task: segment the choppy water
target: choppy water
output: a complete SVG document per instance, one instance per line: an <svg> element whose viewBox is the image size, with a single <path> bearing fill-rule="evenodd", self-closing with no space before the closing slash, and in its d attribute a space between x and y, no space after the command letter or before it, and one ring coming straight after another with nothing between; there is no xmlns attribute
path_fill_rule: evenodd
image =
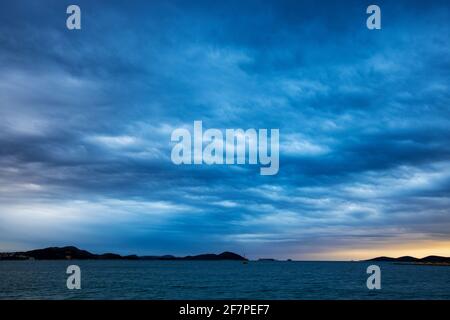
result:
<svg viewBox="0 0 450 320"><path fill-rule="evenodd" d="M377 263L382 269L382 289L378 291L369 291L366 286L366 269L369 263L351 262L250 262L246 264L234 261L66 261L0 261L0 299L450 299L450 267L402 265L386 263ZM66 286L66 267L71 264L79 265L82 273L82 290L68 290Z"/></svg>

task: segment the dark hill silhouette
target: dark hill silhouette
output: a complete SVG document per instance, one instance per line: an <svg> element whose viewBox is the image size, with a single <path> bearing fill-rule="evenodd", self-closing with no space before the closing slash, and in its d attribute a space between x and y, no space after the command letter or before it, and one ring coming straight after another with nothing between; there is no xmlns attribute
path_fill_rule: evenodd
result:
<svg viewBox="0 0 450 320"><path fill-rule="evenodd" d="M371 259L365 261L393 262L413 263L426 264L450 264L450 257L433 256L429 256L422 258L417 258L409 256L405 256L397 258L388 257L382 256L383 257L378 257Z"/></svg>
<svg viewBox="0 0 450 320"><path fill-rule="evenodd" d="M237 254L230 252L223 252L223 253L216 255L218 254L202 254L193 256L177 257L171 255L155 256L144 256L139 259L148 260L231 260L246 261L247 259Z"/></svg>
<svg viewBox="0 0 450 320"><path fill-rule="evenodd" d="M181 259L186 260L239 260L241 261L248 260L237 254L230 252L224 252L218 255L214 254L204 254L193 256L187 256Z"/></svg>
<svg viewBox="0 0 450 320"><path fill-rule="evenodd" d="M396 258L387 257L385 256L380 256L382 257L378 257L371 259L365 261L375 261L388 262L392 262L396 261Z"/></svg>
<svg viewBox="0 0 450 320"><path fill-rule="evenodd" d="M419 260L422 262L439 263L450 263L450 257L432 256L428 256L421 259Z"/></svg>
<svg viewBox="0 0 450 320"><path fill-rule="evenodd" d="M80 260L93 259L97 257L97 256L87 251L79 249L73 246L69 246L65 247L53 247L42 249L33 250L25 252L15 253L21 256L32 258L38 260L57 260L76 259Z"/></svg>
<svg viewBox="0 0 450 320"><path fill-rule="evenodd" d="M418 262L420 259L414 257L408 256L404 256L397 258L386 257L382 256L383 257L378 257L367 261L377 261L394 262Z"/></svg>
<svg viewBox="0 0 450 320"><path fill-rule="evenodd" d="M121 256L121 255L113 253L97 254L90 253L89 251L79 249L73 246L68 246L66 247L52 247L22 252L0 253L0 260L27 260L31 259L38 260L115 260L234 260L245 261L247 259L237 254L230 252L224 252L220 254L204 254L192 256L180 257L176 257L171 255L157 256L146 256L140 257L136 255Z"/></svg>

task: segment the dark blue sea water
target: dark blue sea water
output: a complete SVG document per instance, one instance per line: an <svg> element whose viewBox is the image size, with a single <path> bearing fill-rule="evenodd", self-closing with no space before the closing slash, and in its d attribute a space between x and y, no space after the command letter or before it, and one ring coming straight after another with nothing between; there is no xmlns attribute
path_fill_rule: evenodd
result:
<svg viewBox="0 0 450 320"><path fill-rule="evenodd" d="M252 262L246 263L231 261L90 261L0 261L0 299L450 299L450 267L433 266L402 265L386 263L377 263L381 268L381 277L382 289L377 291L368 290L366 286L366 269L369 263L355 262ZM66 267L71 264L79 265L81 269L81 290L68 290L66 286Z"/></svg>

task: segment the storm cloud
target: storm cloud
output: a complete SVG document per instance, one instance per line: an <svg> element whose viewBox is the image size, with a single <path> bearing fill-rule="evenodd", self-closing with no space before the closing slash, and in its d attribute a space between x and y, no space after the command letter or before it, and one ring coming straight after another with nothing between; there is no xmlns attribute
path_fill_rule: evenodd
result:
<svg viewBox="0 0 450 320"><path fill-rule="evenodd" d="M357 1L267 1L130 1L76 1L82 11L82 30L70 31L65 26L67 1L17 1L0 4L0 247L3 251L54 245L74 244L90 250L145 254L190 254L231 250L252 258L262 256L312 259L364 257L360 252L393 247L450 243L450 90L449 2L445 1L377 1L382 10L382 29L373 31L366 29L366 3ZM280 128L280 172L274 176L261 176L255 166L175 166L170 159L170 132L179 127L191 128L194 120L201 120L207 128Z"/></svg>

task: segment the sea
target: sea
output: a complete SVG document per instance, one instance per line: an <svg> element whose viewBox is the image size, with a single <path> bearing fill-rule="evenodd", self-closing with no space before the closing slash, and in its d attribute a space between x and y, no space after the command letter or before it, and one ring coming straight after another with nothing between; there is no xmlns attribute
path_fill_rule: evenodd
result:
<svg viewBox="0 0 450 320"><path fill-rule="evenodd" d="M381 262L374 263L362 262L307 262L285 261L250 261L246 264L240 261L131 261L121 260L83 261L72 260L70 261L0 261L0 299L176 299L298 299L302 300L345 299L450 299L450 267L400 264ZM366 283L368 276L367 267L372 264L379 265L381 272L381 290L368 290ZM81 271L81 290L68 290L66 283L69 276L66 272L69 265L78 265Z"/></svg>

